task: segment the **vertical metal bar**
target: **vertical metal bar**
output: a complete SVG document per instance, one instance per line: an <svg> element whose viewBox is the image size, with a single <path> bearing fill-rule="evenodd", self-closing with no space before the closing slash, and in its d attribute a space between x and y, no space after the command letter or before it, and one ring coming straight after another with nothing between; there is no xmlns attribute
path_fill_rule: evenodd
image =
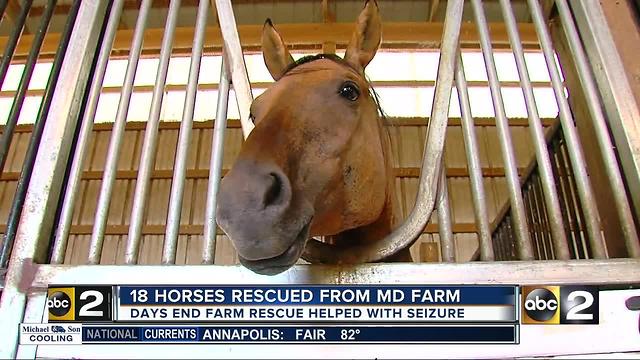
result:
<svg viewBox="0 0 640 360"><path fill-rule="evenodd" d="M2 56L0 60L0 89L1 89L18 42L23 31L25 22L33 2L33 0L25 0L12 31L9 37ZM5 8L8 1L4 1ZM0 11L0 20L2 15Z"/></svg>
<svg viewBox="0 0 640 360"><path fill-rule="evenodd" d="M530 184L527 184L525 188L526 195L525 200L526 211L531 220L530 224L530 235L532 239L538 246L542 245L542 253L545 254L544 257L539 257L546 260L546 248L543 240L541 239L541 235L538 228L538 220L536 211L534 203L532 190Z"/></svg>
<svg viewBox="0 0 640 360"><path fill-rule="evenodd" d="M476 136L473 117L472 116L466 80L464 72L464 66L459 52L455 72L455 82L460 106L461 116L461 123L464 140L465 149L469 172L475 218L480 249L480 258L484 261L494 261L494 253L491 238L491 234L486 203L486 198L484 188L482 171L478 155L479 153Z"/></svg>
<svg viewBox="0 0 640 360"><path fill-rule="evenodd" d="M217 225L216 220L216 212L217 196L223 164L223 153L224 137L227 124L227 114L230 80L226 54L223 50L222 63L220 73L216 114L212 144L211 160L209 176L209 180L206 204L206 210L204 228L204 236L202 256L202 264L213 264L215 260L215 252Z"/></svg>
<svg viewBox="0 0 640 360"><path fill-rule="evenodd" d="M167 221L167 227L162 260L163 264L175 264L176 253L182 208L184 187L187 163L188 151L190 144L194 111L203 46L206 27L207 17L209 9L209 0L200 0L197 16L195 33L193 41L191 61L183 113L179 136L174 168Z"/></svg>
<svg viewBox="0 0 640 360"><path fill-rule="evenodd" d="M603 161L607 177L610 183L614 197L614 202L620 221L627 249L631 257L640 257L640 244L633 217L626 193L625 188L614 149L601 105L596 84L587 61L586 55L566 0L555 0L568 42L570 51L573 56L579 79L585 94L587 107L593 121L596 137Z"/></svg>
<svg viewBox="0 0 640 360"><path fill-rule="evenodd" d="M438 226L440 239L442 259L443 262L456 262L455 239L453 238L452 227L452 223L449 202L445 163L444 156L441 165L439 185L438 189L439 193L438 205L437 209L438 215Z"/></svg>
<svg viewBox="0 0 640 360"><path fill-rule="evenodd" d="M518 253L521 260L529 260L533 259L533 253L531 240L527 231L526 226L524 207L518 174L517 164L513 150L508 120L506 115L495 64L493 57L493 52L488 27L481 0L472 0L471 2L473 9L481 43L482 51L486 67L493 104L495 112L496 122L498 132L505 165L505 173L509 191L512 215L514 220L515 232L518 248Z"/></svg>
<svg viewBox="0 0 640 360"><path fill-rule="evenodd" d="M88 257L88 264L99 264L101 256L105 231L113 187L115 180L121 144L124 134L126 119L133 89L133 84L143 42L143 37L146 26L149 11L152 5L152 0L144 0L141 5L132 40L124 82L121 92L117 112L112 131L104 169L104 173L97 204Z"/></svg>
<svg viewBox="0 0 640 360"><path fill-rule="evenodd" d="M224 53L226 53L228 66L235 94L240 117L241 125L244 138L246 139L254 127L253 123L250 119L250 107L253 100L253 96L251 90L251 85L249 81L241 45L231 2L230 0L215 0L217 14L224 45Z"/></svg>
<svg viewBox="0 0 640 360"><path fill-rule="evenodd" d="M506 228L506 232L508 240L506 243L507 246L508 260L513 260L517 259L516 252L516 238L514 232L512 228L513 220L510 218L513 216L509 216L509 221L505 222Z"/></svg>
<svg viewBox="0 0 640 360"><path fill-rule="evenodd" d="M640 216L640 150L640 132L637 125L640 118L640 104L634 94L631 84L638 79L636 74L627 71L622 60L603 10L603 5L598 1L581 1L571 0L571 9L575 15L574 19L580 29L580 38L588 56L587 63L591 65L593 76L597 82L599 92L602 97L602 102L607 113L607 118L615 143L616 151L623 169L630 196L637 216Z"/></svg>
<svg viewBox="0 0 640 360"><path fill-rule="evenodd" d="M22 322L27 323L46 323L48 320L48 311L44 311L47 309L47 293L45 291L34 294L30 294L28 297L25 309L25 315ZM37 351L38 345L20 345L17 350L16 359L37 359Z"/></svg>
<svg viewBox="0 0 640 360"><path fill-rule="evenodd" d="M534 231L533 216L530 205L531 199L530 187L526 183L523 187L523 199L526 215L527 222L529 231L530 237L533 243L534 259L541 259L540 252L540 243L537 237L537 233Z"/></svg>
<svg viewBox="0 0 640 360"><path fill-rule="evenodd" d="M569 218L569 226L575 242L577 244L583 241L582 237L586 235L580 230L580 221L578 220L577 209L574 203L575 194L570 183L570 179L568 173L570 170L569 165L565 160L562 150L564 146L559 142L556 149L555 157L558 163L558 172L560 184L560 188L564 196L565 212Z"/></svg>
<svg viewBox="0 0 640 360"><path fill-rule="evenodd" d="M38 29L36 33L30 50L25 65L18 89L13 102L12 107L1 137L0 138L0 173L4 168L7 154L12 140L15 127L18 121L21 109L28 90L29 83L35 67L42 43L46 34L56 4L56 0L50 0L47 4Z"/></svg>
<svg viewBox="0 0 640 360"><path fill-rule="evenodd" d="M509 0L500 0L503 16L506 26L514 56L528 113L529 123L529 127L534 145L539 173L541 178L545 203L550 215L550 229L557 259L566 260L570 258L558 197L554 188L553 175L543 129L541 121L538 113L535 99L524 56L524 53L521 42L512 8Z"/></svg>
<svg viewBox="0 0 640 360"><path fill-rule="evenodd" d="M577 241L574 233L572 230L572 219L569 214L566 198L567 196L563 179L561 175L561 170L559 162L556 158L560 142L558 139L554 139L550 145L551 152L550 157L553 168L555 181L561 208L566 233L571 243L570 249L571 255L573 259L580 259L577 255Z"/></svg>
<svg viewBox="0 0 640 360"><path fill-rule="evenodd" d="M575 232L580 235L580 240L579 247L583 249L584 256L585 259L589 258L587 249L588 237L584 230L585 228L585 215L578 198L575 174L573 173L568 165L569 161L569 156L566 144L562 143L559 149L559 155L565 165L564 164L566 182L568 189L570 211L575 215ZM606 248L605 250L605 257L606 255Z"/></svg>
<svg viewBox="0 0 640 360"><path fill-rule="evenodd" d="M95 0L83 0L76 20L67 52L74 55L65 58L56 87L34 167L34 173L28 189L22 216L16 237L16 242L6 276L5 285L0 302L0 323L3 327L0 343L0 358L15 358L19 332L19 323L22 321L31 280L28 275L36 271L34 262L43 261L53 224L54 214L56 210L80 106L85 90L103 21L107 2Z"/></svg>
<svg viewBox="0 0 640 360"><path fill-rule="evenodd" d="M536 211L538 215L538 229L541 239L549 250L550 259L555 259L555 255L554 250L550 236L550 234L548 230L545 210L543 200L538 188L536 185L535 180L532 179L531 185L531 189L533 197L533 203L535 207Z"/></svg>
<svg viewBox="0 0 640 360"><path fill-rule="evenodd" d="M543 53L552 82L552 86L558 103L560 119L569 151L572 167L585 216L586 227L595 257L599 259L606 257L604 241L600 231L600 220L595 199L587 173L582 149L573 118L564 90L559 71L556 65L551 39L545 22L541 7L537 0L527 0Z"/></svg>
<svg viewBox="0 0 640 360"><path fill-rule="evenodd" d="M173 41L181 0L171 0L160 53L160 57L149 116L146 126L145 135L135 189L125 256L125 263L130 264L136 264L138 260L139 245L146 207L146 203L150 186L150 176L154 166L157 144L159 121L170 57L173 45Z"/></svg>
<svg viewBox="0 0 640 360"><path fill-rule="evenodd" d="M76 199L81 181L83 166L90 140L91 133L108 61L118 27L123 8L124 0L115 0L110 13L103 41L99 53L96 68L89 92L86 107L81 122L81 126L74 152L61 210L59 223L54 236L54 243L50 263L55 264L61 264L64 260Z"/></svg>
<svg viewBox="0 0 640 360"><path fill-rule="evenodd" d="M10 210L7 222L7 226L0 254L0 268L6 267L15 237L27 190L31 177L35 160L51 103L53 92L56 86L73 28L80 5L80 0L75 0L67 16L67 21L52 66L45 92L41 103L28 146L20 175L18 180L14 197Z"/></svg>

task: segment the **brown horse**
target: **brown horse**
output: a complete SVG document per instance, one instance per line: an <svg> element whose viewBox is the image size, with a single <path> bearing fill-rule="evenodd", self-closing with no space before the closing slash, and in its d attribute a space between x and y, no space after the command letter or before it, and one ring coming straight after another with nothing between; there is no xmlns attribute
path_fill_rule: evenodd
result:
<svg viewBox="0 0 640 360"><path fill-rule="evenodd" d="M390 142L376 97L364 74L364 69L373 58L381 41L381 25L377 3L368 0L358 19L356 28L343 59L329 55L316 55L294 61L270 20L266 20L262 36L262 51L267 68L276 82L252 102L251 113L256 126L244 143L235 163L220 185L216 220L232 241L244 266L260 274L276 274L289 268L300 258L309 237L322 236L337 245L366 244L382 239L394 229L397 206L390 157ZM395 260L410 260L407 248Z"/></svg>

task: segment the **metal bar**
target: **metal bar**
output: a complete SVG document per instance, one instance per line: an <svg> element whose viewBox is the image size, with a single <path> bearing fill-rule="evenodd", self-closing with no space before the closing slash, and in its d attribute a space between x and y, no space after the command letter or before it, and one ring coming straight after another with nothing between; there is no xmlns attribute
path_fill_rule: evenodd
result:
<svg viewBox="0 0 640 360"><path fill-rule="evenodd" d="M8 0L0 0L0 23L1 23L4 13L8 4ZM1 81L0 83L0 89L1 87Z"/></svg>
<svg viewBox="0 0 640 360"><path fill-rule="evenodd" d="M637 123L640 118L640 106L630 84L638 79L631 73L626 71L616 44L613 39L609 24L605 17L601 3L597 1L579 1L571 0L571 7L575 15L575 20L580 30L580 38L588 55L588 59L600 93L616 148L629 190L629 195L633 203L636 216L640 216L640 150L640 130Z"/></svg>
<svg viewBox="0 0 640 360"><path fill-rule="evenodd" d="M66 52L70 39L72 31L80 5L80 0L75 0L67 16L67 21L51 69L44 96L40 104L39 110L29 142L19 179L17 183L14 197L11 206L7 222L7 226L4 237L4 241L0 253L0 268L6 267L16 234L26 195L27 190L33 171L34 164L51 104L52 97L59 77L63 61L66 56ZM55 7L54 3L51 7Z"/></svg>
<svg viewBox="0 0 640 360"><path fill-rule="evenodd" d="M581 225L582 221L579 220L579 216L577 206L575 203L575 192L571 183L571 180L568 173L569 169L569 165L565 159L563 149L564 146L558 141L555 157L558 163L558 169L559 189L564 195L564 203L565 209L564 213L568 216L569 220L568 222L570 231L573 235L576 246L583 241L582 237L586 235L581 230Z"/></svg>
<svg viewBox="0 0 640 360"><path fill-rule="evenodd" d="M141 5L137 20L132 43L130 49L127 67L124 82L112 131L104 169L104 174L100 190L88 255L88 264L99 264L101 256L111 197L115 180L121 144L124 134L128 109L130 103L134 80L137 67L141 52L148 15L152 5L152 0L144 0Z"/></svg>
<svg viewBox="0 0 640 360"><path fill-rule="evenodd" d="M47 309L47 292L40 292L42 293L30 294L28 297L25 309L25 315L22 322L27 323L46 323L48 320L48 311L44 311ZM37 345L20 345L18 348L16 359L37 359Z"/></svg>
<svg viewBox="0 0 640 360"><path fill-rule="evenodd" d="M543 202L541 194L539 194L538 189L535 183L532 178L531 188L533 199L533 205L537 214L538 220L538 230L541 239L544 243L549 253L549 257L546 259L556 259L555 256L550 235L547 229L546 222L546 216Z"/></svg>
<svg viewBox="0 0 640 360"><path fill-rule="evenodd" d="M614 149L601 105L599 94L592 74L577 30L573 20L572 15L566 0L556 0L556 3L565 34L567 38L570 51L573 56L580 82L584 91L586 103L591 116L606 173L614 196L613 200L619 217L626 246L631 257L640 257L640 244L633 217L626 193L625 188Z"/></svg>
<svg viewBox="0 0 640 360"><path fill-rule="evenodd" d="M543 188L544 199L549 213L550 229L557 258L564 260L569 259L570 257L558 196L555 190L553 175L543 128L538 112L531 82L529 77L523 49L514 14L509 0L499 0L513 51L527 109L531 134L535 150L538 168Z"/></svg>
<svg viewBox="0 0 640 360"><path fill-rule="evenodd" d="M561 169L558 161L556 158L560 141L556 139L550 144L551 150L550 159L552 166L555 181L561 208L563 209L562 213L565 232L568 236L571 243L570 250L572 259L577 259L581 258L577 254L577 240L575 236L576 235L572 230L572 218L570 217L569 210L566 199L567 197L564 182L561 176Z"/></svg>
<svg viewBox="0 0 640 360"><path fill-rule="evenodd" d="M82 179L83 166L90 140L94 120L108 61L124 4L124 0L115 0L111 9L103 41L99 53L96 68L89 92L87 102L83 116L77 142L75 148L64 195L58 226L55 232L53 249L50 261L53 265L63 263L74 210L79 187Z"/></svg>
<svg viewBox="0 0 640 360"><path fill-rule="evenodd" d="M251 85L249 81L237 27L232 6L230 0L215 0L217 14L224 45L224 52L226 56L236 98L244 138L246 139L252 130L254 125L250 118L250 107L253 100L253 96L251 90Z"/></svg>
<svg viewBox="0 0 640 360"><path fill-rule="evenodd" d="M192 127L195 104L198 87L198 81L202 55L207 19L209 8L209 0L200 0L198 9L192 54L182 119L180 127L177 151L175 159L174 170L167 219L167 228L163 252L162 262L165 264L175 264L178 236L180 224L187 164L188 152L191 140Z"/></svg>
<svg viewBox="0 0 640 360"><path fill-rule="evenodd" d="M57 206L82 99L84 95L103 22L107 2L95 0L83 0L76 20L67 52L74 55L65 58L56 87L34 167L34 171L25 200L25 204L18 229L15 246L8 269L0 305L0 323L3 327L0 343L0 358L14 358L18 341L19 325L23 318L25 307L29 281L36 270L35 262L43 262L52 229L54 216Z"/></svg>
<svg viewBox="0 0 640 360"><path fill-rule="evenodd" d="M531 207L531 193L528 184L523 185L523 199L526 213L526 217L530 236L534 245L533 249L534 253L534 259L542 260L540 249L540 242L537 235L534 224L532 208Z"/></svg>
<svg viewBox="0 0 640 360"><path fill-rule="evenodd" d="M171 0L169 7L160 56L149 116L146 127L133 201L128 238L125 253L125 264L136 264L138 260L138 255L141 238L141 234L150 184L150 176L154 166L157 144L159 120L164 92L176 25L180 6L180 0Z"/></svg>
<svg viewBox="0 0 640 360"><path fill-rule="evenodd" d="M476 225L479 242L481 260L486 261L494 261L494 253L491 239L491 235L483 181L482 170L478 155L479 153L474 124L474 120L472 116L466 80L464 72L464 67L461 55L458 53L457 64L455 70L455 81L461 113L461 124L464 140L465 150L468 166Z"/></svg>
<svg viewBox="0 0 640 360"><path fill-rule="evenodd" d="M43 40L46 34L56 4L56 0L49 0L41 19L40 25L35 35L23 72L19 85L18 90L13 102L12 107L0 138L0 172L3 171L7 156L13 136L14 129L18 121L21 109L26 95L30 80L34 70Z"/></svg>
<svg viewBox="0 0 640 360"><path fill-rule="evenodd" d="M220 83L218 91L218 96L216 114L212 144L211 160L209 178L205 215L203 247L202 254L202 263L212 265L215 261L216 231L217 227L216 218L216 213L217 195L222 171L224 138L227 121L227 115L228 101L230 86L230 78L225 53L223 53L220 75Z"/></svg>
<svg viewBox="0 0 640 360"><path fill-rule="evenodd" d="M514 221L516 239L518 247L518 253L521 260L528 260L533 259L533 251L530 237L526 229L526 223L522 195L515 156L513 150L509 126L505 111L493 55L493 51L488 28L481 0L471 0L480 39L483 56L485 62L496 119L496 124L499 136L505 167L505 174L509 191L509 195L511 204L511 211Z"/></svg>
<svg viewBox="0 0 640 360"><path fill-rule="evenodd" d="M439 197L437 206L438 220L438 226L440 241L441 254L443 262L456 262L455 239L453 238L452 227L452 223L449 202L447 181L445 171L446 173L446 168L444 164L444 156L441 165L440 178L438 187Z"/></svg>
<svg viewBox="0 0 640 360"><path fill-rule="evenodd" d="M577 186L575 176L568 167L569 157L568 150L566 144L562 144L559 148L559 155L565 165L565 177L569 192L569 206L571 206L572 211L575 215L575 230L580 236L580 242L579 244L582 249L585 256L584 258L589 258L588 243L588 236L584 233L585 225L585 214L579 203L577 192ZM606 255L606 248L605 253Z"/></svg>
<svg viewBox="0 0 640 360"><path fill-rule="evenodd" d="M13 29L9 37L3 53L2 59L0 61L0 89L1 89L13 56L15 49L23 31L25 22L33 2L33 0L25 0L22 7L15 24L13 25ZM8 4L6 0L4 2L4 7ZM4 9L0 14L0 19Z"/></svg>
<svg viewBox="0 0 640 360"><path fill-rule="evenodd" d="M396 253L400 250L408 247L415 241L426 225L433 211L436 202L437 188L448 119L448 114L455 67L457 56L461 22L464 2L460 0L447 1L447 7L441 45L441 51L437 77L438 81L434 91L434 100L424 150L418 192L415 204L410 214L403 224L382 240L372 246L355 246L336 252L334 248L329 245L312 239L308 241L305 249L304 258L313 262L363 262L378 261Z"/></svg>
<svg viewBox="0 0 640 360"><path fill-rule="evenodd" d="M296 265L286 272L273 276L262 276L246 270L241 266L161 266L146 266L143 272L139 267L112 265L91 266L85 265L71 267L62 265L41 265L36 269L31 286L35 288L45 288L49 284L138 284L161 285L165 284L202 285L204 279L215 279L216 284L259 284L308 283L311 278L315 284L376 284L383 278L390 282L404 284L500 284L539 285L543 273L545 283L550 285L579 283L584 284L623 284L636 283L640 275L640 259L610 259L606 260L527 261L509 262L427 263L362 264L346 266L324 265Z"/></svg>
<svg viewBox="0 0 640 360"><path fill-rule="evenodd" d="M600 221L597 204L591 187L586 169L582 148L568 102L564 92L564 88L559 71L556 65L552 43L538 0L527 0L538 35L545 59L558 105L560 118L568 148L572 167L585 217L586 226L593 252L595 258L606 258L604 240L600 231Z"/></svg>

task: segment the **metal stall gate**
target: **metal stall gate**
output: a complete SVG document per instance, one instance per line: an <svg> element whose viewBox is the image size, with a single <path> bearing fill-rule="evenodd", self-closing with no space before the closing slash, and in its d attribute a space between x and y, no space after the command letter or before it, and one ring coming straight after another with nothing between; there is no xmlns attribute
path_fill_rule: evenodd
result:
<svg viewBox="0 0 640 360"><path fill-rule="evenodd" d="M237 100L243 137L249 136L252 126L248 111L252 94L230 0L215 0L223 55L209 169L200 262L208 266L176 265L188 156L210 1L199 0L183 113L180 122L162 253L161 265L138 266L145 212L152 198L150 180L158 147L158 128L181 1L170 1L160 49L159 62L139 160L122 265L101 265L110 206L114 198L119 158L123 155L123 139L152 0L142 0L131 38L125 76L111 133L84 265L65 265L70 231L100 95L125 1L76 0L70 5L68 19L61 36L48 83L24 159L2 243L2 267L6 269L0 305L0 320L4 335L0 340L0 358L45 356L34 346L18 346L18 323L45 320L46 287L50 284L166 284L308 283L349 284L385 283L554 284L569 283L622 284L640 281L640 249L636 221L640 208L640 133L637 128L640 111L598 1L525 1L548 69L559 112L557 120L545 130L537 106L511 1L498 1L524 97L535 158L525 170L519 173L485 12L481 0L447 2L433 104L426 137L415 206L403 224L386 239L378 252L358 254L359 260L374 261L401 247L410 246L422 233L434 210L437 214L441 264L300 265L276 277L261 277L236 266L214 265L217 231L215 224L215 198L222 169L223 146L231 83ZM489 220L475 128L460 48L463 41L463 9L474 22L488 78L508 198L495 220ZM443 153L451 98L456 95L460 106L460 122L470 181L475 228L479 245L473 262L457 263ZM0 164L4 165L27 89L56 2L49 0L25 62L25 68L0 142ZM0 86L14 56L32 1L26 0L13 17L14 27L6 43L0 67ZM603 193L599 187L605 187L617 222L619 238L607 233L607 224L596 199ZM310 242L320 260L333 250L326 243ZM552 4L557 11L559 22L549 25L546 14ZM565 90L582 94L584 104L571 103ZM563 59L553 36L566 38ZM590 123L590 138L579 132L583 122ZM536 349L523 349L521 355L537 355ZM0 1L0 15L5 12L7 1ZM563 353L561 345L553 351ZM572 60L567 68L566 55Z"/></svg>

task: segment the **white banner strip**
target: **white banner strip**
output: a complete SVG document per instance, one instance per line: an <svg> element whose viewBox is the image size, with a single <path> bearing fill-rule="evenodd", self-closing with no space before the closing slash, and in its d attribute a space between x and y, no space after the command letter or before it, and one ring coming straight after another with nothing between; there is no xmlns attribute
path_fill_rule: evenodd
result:
<svg viewBox="0 0 640 360"><path fill-rule="evenodd" d="M205 305L195 306L162 306L118 306L117 313L117 321L174 321L178 322L191 321L207 322L216 321L279 322L312 321L316 322L333 321L371 321L394 322L448 322L515 321L515 311L513 306L497 306L493 305L481 306L383 306L379 305L369 306L258 306L209 306Z"/></svg>

